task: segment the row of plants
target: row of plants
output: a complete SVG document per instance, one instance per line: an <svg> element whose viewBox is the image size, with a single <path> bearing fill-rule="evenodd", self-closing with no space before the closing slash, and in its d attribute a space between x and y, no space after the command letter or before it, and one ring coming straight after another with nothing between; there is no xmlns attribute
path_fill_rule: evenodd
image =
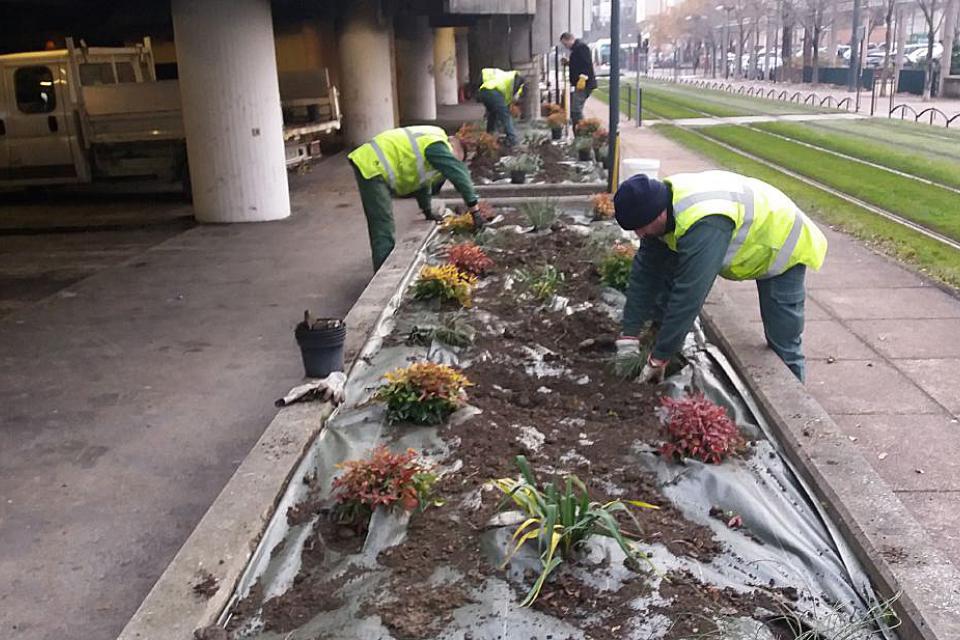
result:
<svg viewBox="0 0 960 640"><path fill-rule="evenodd" d="M720 581L699 574L691 567L761 560L739 546L765 534L736 501L710 503L708 525L687 513L688 505L670 500L672 482L662 483L663 472L679 480L702 472L673 467L692 459L715 465L749 450L727 411L697 394L662 400L652 387L633 383L643 359L635 356L631 371L619 370L614 348L616 321L606 308L611 296L602 287L626 288L635 249L608 218L613 212L607 197L596 197L594 219L586 233L582 217L559 217L556 203L543 200L496 212L498 221L475 230L471 216L447 218L434 246L432 263L421 268L397 314L395 333L383 339L391 348L369 360L376 371L388 370L365 405L344 408L344 421L330 426L337 434L380 411L387 426L378 440L387 444L341 464L333 479L325 468L306 481L310 494L287 513L289 526L311 526L312 534L296 528L287 541L303 540L298 573L287 591L267 599L254 588L235 624L279 634L330 624L330 636L347 637L354 617L379 626L375 636L409 640L480 631L471 600L484 607L493 592L502 604L502 587L513 591L515 604L493 617L547 620L545 630L572 625L596 640L644 635L668 640L724 636L725 623L744 617L763 622L772 611L811 611L778 590L801 584L750 576L730 583L747 588L737 596ZM419 358L398 368L377 365L404 355L403 343L435 351L439 342L459 355L459 367ZM375 565L362 553L401 533L403 541L377 552ZM670 621L665 634L650 632L663 618ZM379 531L365 540L372 521Z"/></svg>
<svg viewBox="0 0 960 640"><path fill-rule="evenodd" d="M518 477L489 478L489 484L503 495L497 510L513 509L522 516L510 535L511 544L502 568L527 545L537 552L541 569L520 604L528 607L536 601L550 577L561 564L575 561L593 536L609 537L622 549L633 569L652 566L648 557L635 546L642 528L633 509L656 510L658 506L636 499L593 500L588 485L573 473L549 480L539 480L526 456L517 456ZM368 458L343 464L344 473L334 481L337 511L343 521L362 528L377 507L415 512L445 504L442 496L435 495L437 472L412 449L399 455L382 448L375 449ZM441 425L468 402L467 390L474 384L457 367L423 361L389 372L373 398L385 404L387 421L394 425ZM678 399L662 398L664 441L659 450L664 457L681 462L688 457L715 464L742 450L745 443L724 409L698 394ZM471 291L478 279L497 267L477 241L483 237L453 243L443 251L444 265L424 265L412 287L414 300L436 300L469 308ZM511 271L511 278L535 299L543 302L553 296L564 281L565 274L550 264ZM599 266L603 285L625 288L634 249L629 243L615 242L605 252ZM521 213L535 232L550 229L558 222L556 203L541 201L522 204ZM408 338L422 344L425 339L435 338L465 346L470 343L462 326L445 334L427 333L415 327ZM443 228L453 237L474 233L464 220L449 217Z"/></svg>

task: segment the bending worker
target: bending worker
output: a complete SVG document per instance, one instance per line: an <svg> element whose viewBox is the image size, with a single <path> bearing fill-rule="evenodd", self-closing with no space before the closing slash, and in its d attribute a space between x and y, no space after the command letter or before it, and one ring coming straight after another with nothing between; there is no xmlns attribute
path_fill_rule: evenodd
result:
<svg viewBox="0 0 960 640"><path fill-rule="evenodd" d="M505 146L514 146L517 141L513 120L508 107L522 94L524 83L523 77L516 71L506 71L494 68L484 68L481 73L482 81L478 93L478 100L486 107L487 133L494 133L498 127L502 127L505 133Z"/></svg>
<svg viewBox="0 0 960 640"><path fill-rule="evenodd" d="M560 37L560 43L570 51L569 62L569 77L570 85L574 90L571 96L570 105L571 124L575 127L583 118L583 108L586 101L593 90L597 88L597 84L592 61L592 54L588 45L569 32L565 32Z"/></svg>
<svg viewBox="0 0 960 640"><path fill-rule="evenodd" d="M433 126L414 126L384 131L350 153L348 157L354 171L366 219L373 260L374 271L378 270L395 246L395 225L392 208L392 196L406 196L414 194L426 220L439 221L442 216L432 208L432 195L438 192L445 180L449 179L463 199L478 226L484 224L478 209L478 197L474 190L469 171L463 161L465 155L462 145L455 137L448 137L443 129Z"/></svg>
<svg viewBox="0 0 960 640"><path fill-rule="evenodd" d="M653 340L653 346L640 378L646 382L662 381L668 361L681 347L718 275L731 280L756 280L766 341L800 381L804 381L804 359L800 343L804 324L804 279L807 266L819 270L826 254L827 240L815 224L781 191L761 181L726 171L676 174L661 182L639 174L623 182L614 197L616 219L623 229L634 231L642 240L634 259L623 316L622 335L617 342L618 353L639 352L639 343Z"/></svg>

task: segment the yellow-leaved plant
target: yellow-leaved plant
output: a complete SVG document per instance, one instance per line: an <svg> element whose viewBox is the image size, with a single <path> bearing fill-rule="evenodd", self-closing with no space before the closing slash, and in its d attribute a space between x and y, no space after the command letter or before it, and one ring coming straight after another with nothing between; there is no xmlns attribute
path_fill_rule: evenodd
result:
<svg viewBox="0 0 960 640"><path fill-rule="evenodd" d="M426 265L422 267L418 277L413 286L414 298L424 300L434 299L443 302L456 302L463 307L470 307L472 303L472 291L477 282L477 278L458 269L455 265L448 264L438 266Z"/></svg>
<svg viewBox="0 0 960 640"><path fill-rule="evenodd" d="M423 425L433 425L442 423L448 416L462 406L466 400L465 388L472 385L469 379L457 370L449 366L430 362L419 362L390 372L385 375L386 383L377 390L376 398L387 403L387 418L390 423L406 422Z"/></svg>

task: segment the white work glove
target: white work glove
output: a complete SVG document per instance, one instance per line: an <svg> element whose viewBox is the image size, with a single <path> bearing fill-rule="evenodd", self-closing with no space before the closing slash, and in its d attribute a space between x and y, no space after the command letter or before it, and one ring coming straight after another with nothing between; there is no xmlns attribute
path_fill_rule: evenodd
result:
<svg viewBox="0 0 960 640"><path fill-rule="evenodd" d="M648 358L647 363L641 372L640 381L646 383L652 383L656 384L662 382L665 376L666 368L670 360L661 360L654 358L651 354Z"/></svg>
<svg viewBox="0 0 960 640"><path fill-rule="evenodd" d="M347 377L344 372L333 372L324 378L311 381L293 388L282 398L276 401L275 405L281 407L302 401L320 400L338 405L344 401L344 390Z"/></svg>
<svg viewBox="0 0 960 640"><path fill-rule="evenodd" d="M624 337L622 336L615 341L617 356L623 356L640 353L640 343L639 338L633 337Z"/></svg>
<svg viewBox="0 0 960 640"><path fill-rule="evenodd" d="M318 390L323 400L338 405L344 401L345 395L345 385L347 378L346 374L341 371L331 373L325 378L321 379L321 385Z"/></svg>

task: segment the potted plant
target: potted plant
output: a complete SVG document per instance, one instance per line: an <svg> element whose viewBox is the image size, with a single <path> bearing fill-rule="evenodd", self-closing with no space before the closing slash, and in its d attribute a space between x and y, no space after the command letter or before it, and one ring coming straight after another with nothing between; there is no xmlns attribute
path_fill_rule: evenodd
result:
<svg viewBox="0 0 960 640"><path fill-rule="evenodd" d="M300 348L306 376L313 378L323 378L336 371L342 371L344 362L344 346L346 327L342 319L336 318L313 318L307 310L302 321L295 327L295 338Z"/></svg>
<svg viewBox="0 0 960 640"><path fill-rule="evenodd" d="M603 220L612 218L615 212L613 200L611 194L607 192L600 192L592 196L591 200L593 207L594 220Z"/></svg>
<svg viewBox="0 0 960 640"><path fill-rule="evenodd" d="M607 130L603 128L600 128L592 133L593 148L597 156L597 161L602 162L599 151L602 148L607 146L608 142L608 134Z"/></svg>
<svg viewBox="0 0 960 640"><path fill-rule="evenodd" d="M561 105L554 103L545 103L541 105L541 116L546 118L555 113L564 111Z"/></svg>
<svg viewBox="0 0 960 640"><path fill-rule="evenodd" d="M602 124L600 120L596 118L583 118L575 125L575 132L577 136L585 136L589 137L601 128Z"/></svg>
<svg viewBox="0 0 960 640"><path fill-rule="evenodd" d="M574 143L574 147L576 148L578 160L583 161L589 161L593 159L593 142L591 137L587 136L577 136Z"/></svg>
<svg viewBox="0 0 960 640"><path fill-rule="evenodd" d="M609 147L605 145L596 150L598 161L604 169L609 170L610 168L608 159Z"/></svg>
<svg viewBox="0 0 960 640"><path fill-rule="evenodd" d="M547 122L551 132L553 140L560 140L562 137L563 129L567 121L567 116L565 111L563 109L553 113L547 117Z"/></svg>
<svg viewBox="0 0 960 640"><path fill-rule="evenodd" d="M511 183L516 184L524 184L526 180L527 175L535 173L540 168L540 158L532 154L521 154L509 157L503 160L504 167L510 174Z"/></svg>

